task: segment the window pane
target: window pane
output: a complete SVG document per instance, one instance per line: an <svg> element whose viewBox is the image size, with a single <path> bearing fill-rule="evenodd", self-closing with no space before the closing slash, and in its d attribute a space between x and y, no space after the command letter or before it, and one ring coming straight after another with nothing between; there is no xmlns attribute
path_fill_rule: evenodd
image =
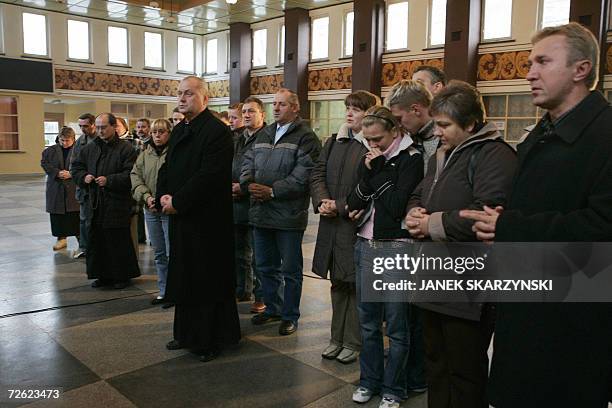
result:
<svg viewBox="0 0 612 408"><path fill-rule="evenodd" d="M322 59L328 57L328 45L329 17L321 17L313 20L312 25L312 37L311 42L312 46L311 59Z"/></svg>
<svg viewBox="0 0 612 408"><path fill-rule="evenodd" d="M206 73L217 73L217 47L218 39L212 39L208 40L206 50Z"/></svg>
<svg viewBox="0 0 612 408"><path fill-rule="evenodd" d="M570 5L570 0L543 0L542 20L541 24L542 28L552 26L556 26L566 24L569 22Z"/></svg>
<svg viewBox="0 0 612 408"><path fill-rule="evenodd" d="M47 44L46 21L46 17L43 15L27 13L23 13L22 20L23 24L22 28L23 34L23 45L24 53L29 54L47 56Z"/></svg>
<svg viewBox="0 0 612 408"><path fill-rule="evenodd" d="M430 46L443 45L445 42L446 14L446 0L432 0L431 4L430 27Z"/></svg>
<svg viewBox="0 0 612 408"><path fill-rule="evenodd" d="M75 59L89 60L89 25L87 22L72 20L68 20L68 57Z"/></svg>
<svg viewBox="0 0 612 408"><path fill-rule="evenodd" d="M253 66L256 67L267 66L266 52L267 54L267 29L262 29L253 31Z"/></svg>
<svg viewBox="0 0 612 408"><path fill-rule="evenodd" d="M191 38L182 37L178 37L178 70L185 72L194 72L194 65L195 61L194 52L194 40Z"/></svg>
<svg viewBox="0 0 612 408"><path fill-rule="evenodd" d="M353 52L353 40L354 28L353 30L354 24L354 12L350 12L346 14L345 25L345 33L344 56L351 56Z"/></svg>
<svg viewBox="0 0 612 408"><path fill-rule="evenodd" d="M145 66L152 68L162 68L162 35L159 33L145 32Z"/></svg>
<svg viewBox="0 0 612 408"><path fill-rule="evenodd" d="M512 3L512 0L485 0L484 25L483 38L488 39L507 38L511 36Z"/></svg>
<svg viewBox="0 0 612 408"><path fill-rule="evenodd" d="M285 46L285 25L282 25L280 33L280 45L279 50L280 56L279 58L280 64L284 64Z"/></svg>
<svg viewBox="0 0 612 408"><path fill-rule="evenodd" d="M123 64L127 65L129 63L128 58L128 45L127 28L108 26L108 47L109 63Z"/></svg>
<svg viewBox="0 0 612 408"><path fill-rule="evenodd" d="M59 122L55 121L44 121L44 133L55 133L56 137L59 132Z"/></svg>
<svg viewBox="0 0 612 408"><path fill-rule="evenodd" d="M407 48L408 24L408 2L390 4L388 8L387 29L386 37L387 45L387 50L390 50Z"/></svg>

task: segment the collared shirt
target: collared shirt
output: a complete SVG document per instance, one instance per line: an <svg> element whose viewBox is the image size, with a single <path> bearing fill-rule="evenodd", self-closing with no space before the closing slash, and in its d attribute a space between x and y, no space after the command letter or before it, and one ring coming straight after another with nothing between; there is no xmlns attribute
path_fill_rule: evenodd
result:
<svg viewBox="0 0 612 408"><path fill-rule="evenodd" d="M277 124L275 137L274 142L275 145L279 140L287 131L292 122L290 122L283 125Z"/></svg>

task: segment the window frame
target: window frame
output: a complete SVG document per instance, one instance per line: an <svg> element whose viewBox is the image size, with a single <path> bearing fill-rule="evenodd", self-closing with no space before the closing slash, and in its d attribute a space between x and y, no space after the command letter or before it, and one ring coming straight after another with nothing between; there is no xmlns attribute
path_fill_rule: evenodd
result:
<svg viewBox="0 0 612 408"><path fill-rule="evenodd" d="M310 49L309 62L317 62L328 61L330 57L329 55L330 45L329 47L330 37L330 25L331 19L329 14L321 14L315 15L310 17ZM314 24L315 20L319 20L322 19L327 19L327 54L325 57L321 57L313 58L313 48Z"/></svg>
<svg viewBox="0 0 612 408"><path fill-rule="evenodd" d="M204 65L204 71L205 75L214 75L218 74L219 70L219 48L218 44L219 42L219 38L215 37L214 38L210 38L205 41ZM210 71L208 65L208 55L209 43L212 41L216 41L216 54L215 58L216 66L214 71Z"/></svg>
<svg viewBox="0 0 612 408"><path fill-rule="evenodd" d="M194 38L185 36L183 35L177 35L177 73L184 74L193 74L195 73L196 61L196 42ZM192 44L192 66L190 71L182 70L180 69L179 64L179 49L178 45L181 38L191 40Z"/></svg>
<svg viewBox="0 0 612 408"><path fill-rule="evenodd" d="M537 30L541 30L543 27L544 8L544 4L545 0L538 0L537 25ZM571 8L571 0L569 0L570 2L570 8ZM569 23L569 18L570 16L568 14L568 21ZM570 9L570 13L571 13L571 9Z"/></svg>
<svg viewBox="0 0 612 408"><path fill-rule="evenodd" d="M163 32L147 30L143 31L143 51L144 63L143 68L147 70L164 71L165 63L165 51L164 42L165 40ZM161 48L161 66L159 67L150 66L146 64L146 39L147 33L152 34L160 35L161 41L160 40Z"/></svg>
<svg viewBox="0 0 612 408"><path fill-rule="evenodd" d="M0 149L0 153L9 153L22 152L21 147L21 118L20 114L21 108L21 101L19 95L13 94L4 93L0 93L0 98L6 97L15 99L16 107L16 113L2 114L0 112L0 116L5 117L15 117L17 122L17 132L4 132L0 133L0 135L8 134L10 135L15 134L17 139L17 147L14 149Z"/></svg>
<svg viewBox="0 0 612 408"><path fill-rule="evenodd" d="M31 11L31 9L26 9L29 11L21 11L21 36L22 40L21 42L22 52L22 56L28 57L39 58L50 59L50 54L49 31L48 15L47 13ZM26 52L25 47L24 24L23 18L25 14L38 15L43 16L45 20L45 46L46 54L34 54Z"/></svg>
<svg viewBox="0 0 612 408"><path fill-rule="evenodd" d="M280 67L284 66L285 58L285 47L286 39L285 26L284 22L282 23L281 23L279 27L278 40L278 66Z"/></svg>
<svg viewBox="0 0 612 408"><path fill-rule="evenodd" d="M67 61L86 62L92 62L92 33L91 26L90 22L85 20L74 18L66 18L66 33L67 55ZM88 59L82 59L78 58L70 57L70 47L69 38L70 38L68 25L70 21L85 23L87 24L88 36Z"/></svg>
<svg viewBox="0 0 612 408"><path fill-rule="evenodd" d="M354 33L355 29L354 14L354 9L350 9L343 12L342 39L342 58L350 58L353 56L354 46ZM347 25L348 15L353 13L353 32L351 33L352 37L351 41L353 46L350 54L347 54L346 49L348 34L347 29Z"/></svg>
<svg viewBox="0 0 612 408"><path fill-rule="evenodd" d="M407 23L406 38L406 46L404 47L389 49L388 46L388 29L389 23L388 25L389 19L389 7L395 4L406 3L408 9L407 11L408 23L410 16L410 2L407 0L400 0L396 1L390 1L386 3L385 16L385 31L384 52L394 52L392 53L398 52L409 51L409 26Z"/></svg>
<svg viewBox="0 0 612 408"><path fill-rule="evenodd" d="M4 6L3 8L1 4L0 6L0 55L4 55L4 28L4 22L3 24L4 16Z"/></svg>
<svg viewBox="0 0 612 408"><path fill-rule="evenodd" d="M434 0L429 0L428 15L428 19L427 48L442 48L445 46L446 38L446 18L444 23L445 27L444 43L439 44L432 44L432 30L433 26L432 22L433 16L433 4ZM446 1L445 6L449 5L448 4L448 0L444 0ZM445 14L446 17L446 11Z"/></svg>
<svg viewBox="0 0 612 408"><path fill-rule="evenodd" d="M267 67L268 59L267 61L268 30L265 26L261 28L255 28L251 30L252 53L253 56L251 61L252 65L252 69L265 68ZM264 63L260 65L255 65L255 56L256 52L255 47L255 32L265 31L265 39L264 46L265 44L264 57Z"/></svg>
<svg viewBox="0 0 612 408"><path fill-rule="evenodd" d="M482 6L481 17L481 33L480 37L481 43L492 43L513 40L513 33L512 20L514 16L513 10L515 5L514 0L509 0L511 1L510 14L510 32L509 36L504 37L500 37L490 38L485 39L484 34L485 36L485 18L486 4L487 0L483 0Z"/></svg>
<svg viewBox="0 0 612 408"><path fill-rule="evenodd" d="M121 25L109 24L107 27L107 45L106 49L107 55L106 61L108 66L131 67L131 52L130 33L129 28ZM109 48L110 44L109 39L109 27L124 29L126 34L126 51L127 63L110 62L110 52Z"/></svg>

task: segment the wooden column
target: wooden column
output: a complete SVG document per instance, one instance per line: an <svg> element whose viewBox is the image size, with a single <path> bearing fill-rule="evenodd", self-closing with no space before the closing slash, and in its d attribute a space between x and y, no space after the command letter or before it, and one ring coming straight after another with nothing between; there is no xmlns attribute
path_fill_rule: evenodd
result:
<svg viewBox="0 0 612 408"><path fill-rule="evenodd" d="M570 21L577 22L588 28L595 36L598 40L601 49L600 55L599 78L598 89L603 89L603 78L607 71L607 60L606 56L607 48L607 42L608 0L571 0L570 5Z"/></svg>
<svg viewBox="0 0 612 408"><path fill-rule="evenodd" d="M293 8L285 11L285 47L284 70L284 86L289 89L297 93L299 98L301 107L300 116L306 120L310 120L310 105L308 99L308 69L310 46L310 19L308 10L300 8Z"/></svg>
<svg viewBox="0 0 612 408"><path fill-rule="evenodd" d="M384 0L354 0L354 23L352 68L352 91L365 90L380 96L381 91L382 57L384 49L385 11L385 4Z"/></svg>
<svg viewBox="0 0 612 408"><path fill-rule="evenodd" d="M481 0L448 0L446 14L446 29L444 63L444 69L446 74L449 79L457 79L476 85L478 66L478 46L480 42L481 24Z"/></svg>
<svg viewBox="0 0 612 408"><path fill-rule="evenodd" d="M252 45L250 24L245 23L235 23L230 25L230 34L229 38L230 44L230 104L241 102L250 95L250 72L252 64Z"/></svg>

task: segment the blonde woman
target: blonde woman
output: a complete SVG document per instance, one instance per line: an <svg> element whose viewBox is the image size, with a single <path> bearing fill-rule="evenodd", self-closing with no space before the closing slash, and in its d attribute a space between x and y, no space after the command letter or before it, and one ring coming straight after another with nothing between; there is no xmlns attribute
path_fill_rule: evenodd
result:
<svg viewBox="0 0 612 408"><path fill-rule="evenodd" d="M157 119L152 123L151 138L138 157L131 173L132 191L133 197L140 205L144 204L145 220L154 252L155 264L158 277L159 295L150 302L154 305L164 303L168 264L169 251L168 230L168 215L160 213L155 207L155 198L158 172L165 160L167 152L167 146L172 126L167 119Z"/></svg>

